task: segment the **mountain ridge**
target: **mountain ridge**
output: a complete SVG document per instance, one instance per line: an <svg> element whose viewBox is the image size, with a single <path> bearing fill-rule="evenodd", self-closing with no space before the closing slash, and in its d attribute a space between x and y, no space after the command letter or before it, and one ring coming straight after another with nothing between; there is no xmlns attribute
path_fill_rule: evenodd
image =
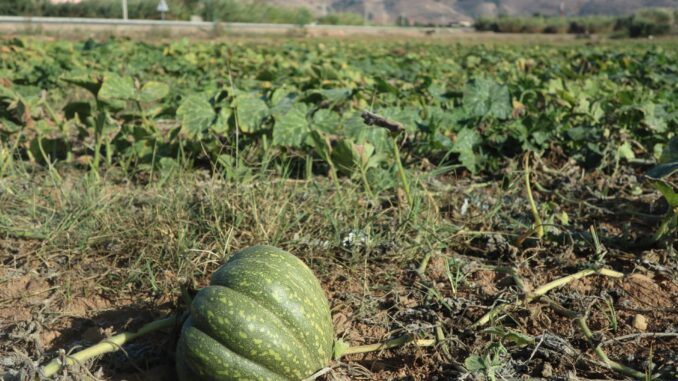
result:
<svg viewBox="0 0 678 381"><path fill-rule="evenodd" d="M307 8L317 15L323 15L334 12L351 12L364 15L370 22L377 24L391 24L403 18L413 23L436 24L446 24L470 21L477 17L505 15L516 16L526 16L537 14L548 16L557 16L563 14L568 16L609 15L617 16L631 13L641 8L654 7L663 7L678 8L678 0L536 0L532 1L516 0L421 0L414 1L410 0L263 0L269 3L282 6Z"/></svg>

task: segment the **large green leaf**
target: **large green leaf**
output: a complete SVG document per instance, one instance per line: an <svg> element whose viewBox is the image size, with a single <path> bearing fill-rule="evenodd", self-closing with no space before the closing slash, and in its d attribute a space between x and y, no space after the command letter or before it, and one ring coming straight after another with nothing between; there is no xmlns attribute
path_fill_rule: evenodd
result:
<svg viewBox="0 0 678 381"><path fill-rule="evenodd" d="M277 118L276 119L272 134L273 144L277 146L298 148L302 146L305 139L309 131L309 124L306 117L308 110L307 106L303 103L296 103L292 109L282 116Z"/></svg>
<svg viewBox="0 0 678 381"><path fill-rule="evenodd" d="M239 124L240 130L246 133L252 133L260 131L263 127L265 119L270 115L269 109L265 102L261 99L248 96L240 96L235 101L235 106L237 118Z"/></svg>
<svg viewBox="0 0 678 381"><path fill-rule="evenodd" d="M457 136L452 151L459 154L459 159L462 164L473 173L478 171L480 163L478 156L474 151L475 146L481 142L481 137L479 133L473 129L467 128L461 130Z"/></svg>
<svg viewBox="0 0 678 381"><path fill-rule="evenodd" d="M214 121L216 116L216 113L209 101L204 96L196 95L191 95L183 100L176 113L181 122L181 130L189 136L192 137L197 137L207 131Z"/></svg>
<svg viewBox="0 0 678 381"><path fill-rule="evenodd" d="M216 119L212 125L210 131L212 131L218 135L226 135L230 129L229 120L232 114L232 110L228 107L222 107L219 111L218 115Z"/></svg>
<svg viewBox="0 0 678 381"><path fill-rule="evenodd" d="M168 95L169 91L169 87L167 84L155 81L151 81L144 84L140 91L139 96L139 100L142 102L152 102L160 100Z"/></svg>
<svg viewBox="0 0 678 381"><path fill-rule="evenodd" d="M466 84L464 89L463 100L464 105L470 117L491 117L499 119L506 119L511 115L512 109L509 91L507 86L501 85L490 79L480 78Z"/></svg>
<svg viewBox="0 0 678 381"><path fill-rule="evenodd" d="M652 102L648 102L640 106L641 110L644 114L643 122L651 129L658 133L662 133L666 132L667 128L667 120L668 115L665 109L662 105L658 105Z"/></svg>
<svg viewBox="0 0 678 381"><path fill-rule="evenodd" d="M328 109L320 109L313 114L312 122L313 128L327 133L336 134L340 133L341 122L341 118L339 114Z"/></svg>
<svg viewBox="0 0 678 381"><path fill-rule="evenodd" d="M103 83L98 95L101 100L131 100L135 98L136 93L133 81L131 77L123 77L113 73L107 73L104 77Z"/></svg>

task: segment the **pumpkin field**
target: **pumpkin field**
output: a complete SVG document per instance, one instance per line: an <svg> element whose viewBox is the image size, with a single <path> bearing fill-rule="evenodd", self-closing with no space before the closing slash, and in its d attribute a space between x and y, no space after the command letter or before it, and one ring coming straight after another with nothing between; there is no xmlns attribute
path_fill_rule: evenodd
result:
<svg viewBox="0 0 678 381"><path fill-rule="evenodd" d="M410 37L401 39L271 37L145 42L133 37L62 39L27 36L0 38L0 380L523 380L678 380L678 187L678 39L653 40L473 41Z"/></svg>

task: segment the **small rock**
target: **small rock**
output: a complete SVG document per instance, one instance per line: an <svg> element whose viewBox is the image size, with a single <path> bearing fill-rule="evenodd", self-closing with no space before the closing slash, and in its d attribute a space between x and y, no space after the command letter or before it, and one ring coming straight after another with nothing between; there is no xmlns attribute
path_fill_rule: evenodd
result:
<svg viewBox="0 0 678 381"><path fill-rule="evenodd" d="M646 331L648 326L647 319L644 315L638 314L636 314L633 319L633 327L641 331Z"/></svg>
<svg viewBox="0 0 678 381"><path fill-rule="evenodd" d="M446 278L446 275L448 264L447 258L441 255L432 255L428 265L427 270L428 274L432 279L437 280Z"/></svg>

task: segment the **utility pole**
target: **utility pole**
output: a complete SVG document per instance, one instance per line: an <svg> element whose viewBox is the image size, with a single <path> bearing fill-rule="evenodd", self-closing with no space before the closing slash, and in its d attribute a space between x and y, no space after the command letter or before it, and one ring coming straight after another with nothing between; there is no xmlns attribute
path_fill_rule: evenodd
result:
<svg viewBox="0 0 678 381"><path fill-rule="evenodd" d="M367 4L367 0L363 0L363 13L364 25L367 25L368 23L368 15Z"/></svg>
<svg viewBox="0 0 678 381"><path fill-rule="evenodd" d="M122 0L122 5L123 19L126 20L128 19L128 11L127 0Z"/></svg>

